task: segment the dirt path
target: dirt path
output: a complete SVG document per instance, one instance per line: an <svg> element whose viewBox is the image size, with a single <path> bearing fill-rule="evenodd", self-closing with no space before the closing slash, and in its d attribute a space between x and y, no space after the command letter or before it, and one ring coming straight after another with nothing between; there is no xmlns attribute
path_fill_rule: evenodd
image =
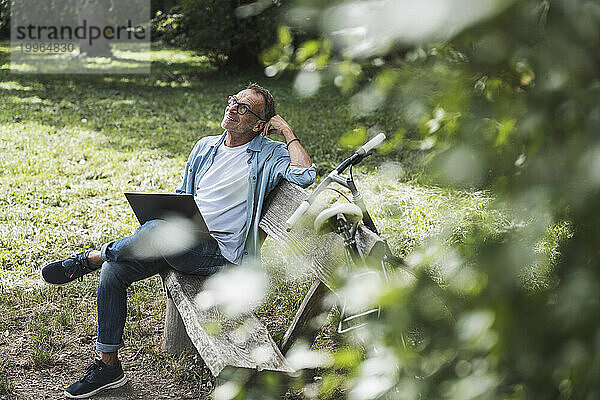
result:
<svg viewBox="0 0 600 400"><path fill-rule="evenodd" d="M77 284L57 288L38 285L31 287L17 287L0 291L0 377L8 381L8 393L0 378L0 400L64 399L64 389L84 376L86 367L97 356L94 344L96 340L96 300L97 276L93 276ZM120 353L125 373L129 381L124 387L96 395L92 399L204 399L209 396L214 382L208 370L197 357L174 357L161 352L164 321L165 298L159 277L134 284L128 291L128 320L124 336L125 346Z"/></svg>
<svg viewBox="0 0 600 400"><path fill-rule="evenodd" d="M97 356L94 348L96 329L96 301L97 275L91 275L82 282L58 288L39 285L11 288L0 291L0 400L27 399L64 399L64 389L83 376L86 366ZM207 399L213 389L214 379L198 357L175 357L164 354L161 350L166 302L160 279L156 277L137 283L128 290L128 314L124 337L125 347L120 353L123 358L123 367L129 382L123 387L97 395L93 399ZM279 285L257 314L273 335L278 334L282 335L293 316L294 302L289 301L289 292L301 293L300 286L296 281ZM2 382L5 377L8 382L9 395Z"/></svg>
<svg viewBox="0 0 600 400"><path fill-rule="evenodd" d="M123 363L128 382L125 386L102 393L92 397L99 400L120 399L134 399L138 400L155 399L208 399L213 384L212 380L206 378L206 373L201 373L205 378L200 386L194 379L184 379L168 367L157 368L152 366L143 359L128 361L131 356L124 352L124 359ZM25 360L17 363L8 375L11 382L12 395L0 395L0 399L65 399L63 394L65 387L82 377L86 364L80 360L92 360L93 353L74 349L70 349L62 354L53 366L46 368L34 368ZM202 370L202 367L196 367L195 370Z"/></svg>
<svg viewBox="0 0 600 400"><path fill-rule="evenodd" d="M201 386L190 376L182 380L181 372L172 370L170 366L156 367L142 359L127 361L130 356L125 351L123 365L125 370L125 374L129 380L125 386L96 395L93 399L134 399L138 400L155 399L205 399L209 397L213 382L200 367L189 367L189 371L198 370L203 377ZM11 385L12 391L11 395L0 395L0 399L64 399L64 388L82 377L85 370L86 362L81 360L93 360L93 352L87 352L82 349L68 349L60 357L53 366L46 368L34 368L26 359L15 364L8 375Z"/></svg>

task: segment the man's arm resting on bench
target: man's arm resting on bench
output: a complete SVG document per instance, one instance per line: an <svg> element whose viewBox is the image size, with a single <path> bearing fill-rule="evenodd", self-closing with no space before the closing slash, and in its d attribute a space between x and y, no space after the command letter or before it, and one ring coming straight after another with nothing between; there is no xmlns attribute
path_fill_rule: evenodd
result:
<svg viewBox="0 0 600 400"><path fill-rule="evenodd" d="M283 178L304 188L306 188L314 182L316 175L316 168L311 159L293 130L289 124L280 116L276 114L269 122L265 124L262 134L265 136L276 131L285 137L287 145L282 145L275 150L274 155L275 159L274 168L275 176L279 175ZM278 183L280 179L275 179L274 184ZM269 187L269 192L274 188Z"/></svg>

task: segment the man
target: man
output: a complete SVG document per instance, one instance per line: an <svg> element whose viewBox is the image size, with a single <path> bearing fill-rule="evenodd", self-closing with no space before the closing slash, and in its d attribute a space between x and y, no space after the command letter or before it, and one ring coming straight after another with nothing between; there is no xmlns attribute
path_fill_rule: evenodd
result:
<svg viewBox="0 0 600 400"><path fill-rule="evenodd" d="M105 244L100 251L92 250L46 265L42 270L42 277L49 283L57 285L65 284L101 268L97 302L98 332L96 347L100 354L100 359L89 365L83 378L67 388L64 395L70 398L87 398L103 390L123 386L127 382L116 352L123 346L122 337L126 315L126 290L133 282L152 276L169 267L185 273L208 275L215 273L227 264L239 264L247 258L260 259L259 221L264 199L282 178L304 187L314 183L315 167L290 125L280 116L275 114L275 102L269 91L255 84L250 85L229 99L221 124L225 131L222 135L205 137L197 142L188 159L182 182L175 192L193 194L210 231L223 232L199 237L187 250L172 254L140 251L140 244L145 244L146 250L154 235L164 222L156 220L147 222L131 236ZM286 144L266 138L273 131L285 136Z"/></svg>

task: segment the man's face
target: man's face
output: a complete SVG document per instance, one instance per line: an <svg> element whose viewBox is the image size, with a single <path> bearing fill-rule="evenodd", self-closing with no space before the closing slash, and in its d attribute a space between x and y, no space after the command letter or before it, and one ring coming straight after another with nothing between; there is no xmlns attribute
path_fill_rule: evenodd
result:
<svg viewBox="0 0 600 400"><path fill-rule="evenodd" d="M222 128L227 130L231 134L246 134L253 131L257 133L260 129L259 119L249 111L242 115L238 114L238 105L229 105L225 110L224 116L221 124ZM238 103L247 105L256 115L261 115L264 107L264 101L261 95L250 89L245 89L233 96Z"/></svg>

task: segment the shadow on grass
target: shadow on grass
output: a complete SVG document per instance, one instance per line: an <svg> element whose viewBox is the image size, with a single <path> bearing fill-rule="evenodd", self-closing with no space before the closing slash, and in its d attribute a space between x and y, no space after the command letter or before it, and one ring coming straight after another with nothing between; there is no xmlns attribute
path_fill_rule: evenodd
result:
<svg viewBox="0 0 600 400"><path fill-rule="evenodd" d="M217 80L214 72L206 70L206 79L211 85L201 82L191 82L180 72L190 70L193 66L186 63L169 64L162 62L154 62L152 75L112 75L108 74L72 75L14 74L7 69L8 53L0 53L0 64L4 64L0 74L3 82L0 86L0 95L5 105L0 118L6 122L24 123L33 122L60 129L78 128L100 132L107 138L107 144L118 149L139 148L163 149L170 154L178 154L189 149L200 132L217 132L220 111L216 106L219 97L223 97L228 82Z"/></svg>
<svg viewBox="0 0 600 400"><path fill-rule="evenodd" d="M169 156L187 156L196 140L205 135L221 133L220 123L228 95L235 93L252 81L268 87L277 101L277 111L293 126L305 147L319 168L319 173L325 173L351 152L339 144L339 137L359 125L374 126L389 133L397 129L393 116L387 113L364 117L353 116L347 104L349 100L331 85L324 85L315 97L303 98L294 92L292 77L286 76L276 79L266 78L261 71L247 72L217 71L206 58L181 50L158 48L153 49L151 74L89 74L85 75L29 74L11 73L8 46L0 44L0 77L3 82L0 86L0 104L5 103L0 112L0 121L20 123L33 122L59 129L91 130L102 134L105 138L102 145L121 150L159 149ZM373 164L389 159L400 160L402 155L397 152L369 160Z"/></svg>

